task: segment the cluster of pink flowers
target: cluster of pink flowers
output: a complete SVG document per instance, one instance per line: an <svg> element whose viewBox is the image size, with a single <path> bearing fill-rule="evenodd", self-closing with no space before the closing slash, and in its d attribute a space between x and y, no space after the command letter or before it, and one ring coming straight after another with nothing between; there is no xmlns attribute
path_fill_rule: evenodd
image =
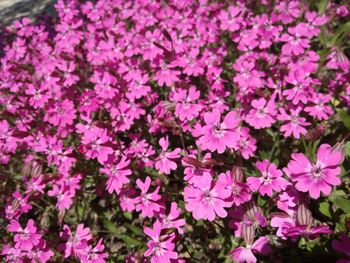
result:
<svg viewBox="0 0 350 263"><path fill-rule="evenodd" d="M35 23L26 18L16 21L2 32L0 59L0 176L1 185L0 220L7 228L0 232L4 237L0 249L7 262L44 262L66 258L86 263L118 262L121 258L127 262L173 263L191 261L196 249L201 250L202 262L212 260L213 255L224 256L238 262L255 262L260 255L278 261L274 248L289 240L293 243L332 236L334 249L349 257L349 240L345 229L317 214L313 210L316 205L340 206L335 191L343 198L350 192L344 181L346 130L349 125L350 92L348 46L349 7L334 1L322 1L325 6L298 0L210 1L173 0L169 1L133 0L58 1L55 5L57 17ZM195 230L204 225L203 236L226 236L219 252L204 242L189 247L190 242L196 243Z"/></svg>

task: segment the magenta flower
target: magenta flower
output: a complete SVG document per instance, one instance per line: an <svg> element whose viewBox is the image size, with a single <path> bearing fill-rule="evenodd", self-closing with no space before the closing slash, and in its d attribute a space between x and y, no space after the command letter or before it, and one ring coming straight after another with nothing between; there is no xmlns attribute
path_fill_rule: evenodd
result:
<svg viewBox="0 0 350 263"><path fill-rule="evenodd" d="M334 113L330 105L327 105L331 100L332 97L328 94L326 95L319 93L313 93L313 97L309 100L315 105L305 107L304 111L309 113L309 115L315 117L319 120L328 120L330 116Z"/></svg>
<svg viewBox="0 0 350 263"><path fill-rule="evenodd" d="M141 191L140 196L136 197L135 201L136 207L136 211L141 211L141 215L144 217L153 217L156 212L159 212L162 207L161 205L157 203L161 198L161 197L158 193L160 189L159 185L154 192L150 193L147 193L150 187L151 183L151 178L148 176L145 180L145 182L143 182L139 179L135 180L138 187Z"/></svg>
<svg viewBox="0 0 350 263"><path fill-rule="evenodd" d="M349 236L345 233L342 233L340 236L340 240L333 240L332 242L332 246L335 250L345 254L348 258L348 260L345 260L345 259L337 261L337 263L344 263L349 262L350 258L350 240Z"/></svg>
<svg viewBox="0 0 350 263"><path fill-rule="evenodd" d="M107 160L108 156L108 155L113 153L113 149L105 144L110 141L110 137L107 134L107 130L105 129L97 128L97 127L89 130L85 132L81 142L85 145L86 145L86 150L85 155L89 158L93 158L91 159L97 158L98 162L102 164Z"/></svg>
<svg viewBox="0 0 350 263"><path fill-rule="evenodd" d="M158 215L158 220L160 221L162 229L176 228L178 230L179 234L183 234L184 232L182 228L186 223L184 219L179 218L181 214L181 209L179 208L178 207L176 202L172 202L171 204L171 208L169 214L166 215L161 213L161 214Z"/></svg>
<svg viewBox="0 0 350 263"><path fill-rule="evenodd" d="M248 243L246 247L239 247L230 252L232 259L240 263L245 263L243 262L250 263L256 263L257 261L256 256L255 258L254 253L265 255L268 255L272 251L270 245L269 247L269 242L268 238L264 237L259 237L253 244L249 244Z"/></svg>
<svg viewBox="0 0 350 263"><path fill-rule="evenodd" d="M108 253L104 252L104 246L102 243L102 237L97 243L95 247L92 246L87 244L87 240L83 240L81 247L82 247L82 251L79 257L82 263L106 263L105 258L109 257L108 256Z"/></svg>
<svg viewBox="0 0 350 263"><path fill-rule="evenodd" d="M186 119L190 121L198 116L200 111L201 111L202 107L200 104L195 103L195 101L199 99L200 95L200 92L193 86L187 91L188 90L179 89L174 92L174 95L171 100L176 102L175 111L176 116L182 121Z"/></svg>
<svg viewBox="0 0 350 263"><path fill-rule="evenodd" d="M283 34L281 37L281 41L286 42L282 47L282 53L284 54L288 54L291 52L295 55L297 56L303 54L305 49L307 49L311 46L309 44L309 40L307 37L308 35L308 31L306 27L301 26L298 26L294 27L289 27L288 30L288 34Z"/></svg>
<svg viewBox="0 0 350 263"><path fill-rule="evenodd" d="M301 107L297 107L296 109L290 109L290 115L288 115L284 109L280 107L280 113L277 117L278 120L282 121L287 122L280 127L280 131L285 135L283 136L288 137L292 135L297 139L299 139L301 135L306 135L307 131L304 127L311 125L310 124L304 117L300 117L299 115L302 109Z"/></svg>
<svg viewBox="0 0 350 263"><path fill-rule="evenodd" d="M285 76L284 79L287 83L291 84L293 87L289 89L287 89L282 92L283 96L286 96L286 99L290 101L295 105L297 105L300 101L304 104L308 103L309 97L309 91L312 81L304 71L299 69L289 71L288 75Z"/></svg>
<svg viewBox="0 0 350 263"><path fill-rule="evenodd" d="M121 189L122 189L123 185L129 182L128 176L132 174L132 172L129 168L128 170L127 167L130 163L130 159L129 161L124 155L119 161L119 162L108 163L104 166L105 167L100 169L100 172L105 174L109 177L106 183L106 188L109 193L111 193L114 191L118 194L119 194Z"/></svg>
<svg viewBox="0 0 350 263"><path fill-rule="evenodd" d="M72 254L76 256L79 256L79 254L84 252L85 247L87 246L87 242L91 240L92 236L89 228L84 228L84 224L79 224L76 229L75 233L72 233L69 227L66 225L63 226L63 232L60 233L60 237L65 240L66 240L66 243L60 245L60 249L64 250L64 257L66 258L70 256Z"/></svg>
<svg viewBox="0 0 350 263"><path fill-rule="evenodd" d="M184 199L186 203L186 210L192 212L193 217L197 220L201 219L205 219L211 221L215 219L216 215L224 219L228 215L224 208L232 206L230 205L233 203L227 200L231 195L231 191L226 188L224 183L219 181L217 182L213 182L212 177L209 172L204 172L202 176L195 176L192 180L193 185L185 187L184 192Z"/></svg>
<svg viewBox="0 0 350 263"><path fill-rule="evenodd" d="M274 163L271 163L267 160L263 160L262 162L258 161L256 164L257 169L259 170L262 176L260 177L247 177L247 183L251 190L256 192L257 190L262 196L267 195L272 197L273 191L280 192L286 188L289 183L282 176L282 171L278 169Z"/></svg>
<svg viewBox="0 0 350 263"><path fill-rule="evenodd" d="M180 154L181 150L179 147L174 150L172 151L167 151L169 144L169 140L167 135L165 138L160 138L159 143L162 149L162 151L157 158L155 163L155 167L159 172L160 173L170 174L171 170L176 170L177 166L177 164L172 160L180 158L179 152Z"/></svg>
<svg viewBox="0 0 350 263"><path fill-rule="evenodd" d="M38 245L29 251L28 250L27 257L29 258L33 261L31 262L36 262L45 263L50 260L50 258L54 256L54 254L50 249L46 248L46 244L44 240L42 239L41 239Z"/></svg>
<svg viewBox="0 0 350 263"><path fill-rule="evenodd" d="M221 123L221 115L219 110L214 109L212 112L208 112L204 114L204 120L206 125L202 129L201 134L202 136L197 140L197 144L204 150L208 149L212 152L217 151L218 153L222 153L225 151L226 147L231 148L233 147L239 138L238 133L234 131L237 127L239 121L237 119L234 112L229 112Z"/></svg>
<svg viewBox="0 0 350 263"><path fill-rule="evenodd" d="M239 206L244 203L248 202L251 198L250 190L248 186L244 183L238 181L230 171L225 172L227 173L221 173L219 176L218 181L223 182L226 186L227 189L231 191L231 196L228 200L232 201L236 206Z"/></svg>
<svg viewBox="0 0 350 263"><path fill-rule="evenodd" d="M26 228L22 228L18 221L14 220L11 221L7 228L9 232L15 233L14 240L16 242L15 246L17 249L26 250L28 251L32 249L39 244L41 237L41 235L36 233L37 229L34 224L34 222L32 219L28 220Z"/></svg>
<svg viewBox="0 0 350 263"><path fill-rule="evenodd" d="M332 186L340 185L341 181L338 176L341 172L340 165L343 159L343 154L329 145L327 144L322 144L317 151L317 159L316 163L311 163L303 153L292 153L292 159L284 170L289 177L297 184L295 186L298 191L305 192L309 192L310 196L315 199L320 198L320 192L328 196L332 190Z"/></svg>
<svg viewBox="0 0 350 263"><path fill-rule="evenodd" d="M151 263L171 263L173 259L178 259L178 254L174 251L175 245L173 241L176 235L173 233L169 235L161 235L162 227L160 222L156 221L153 225L153 229L145 227L143 232L153 240L147 242L148 249L145 251L144 256L148 257L151 256Z"/></svg>
<svg viewBox="0 0 350 263"><path fill-rule="evenodd" d="M259 98L261 99L256 99L252 101L252 107L253 107L245 117L245 121L250 125L256 129L266 128L271 127L274 122L276 121L275 117L277 113L276 106L275 102L273 100L269 100L268 102L263 98Z"/></svg>

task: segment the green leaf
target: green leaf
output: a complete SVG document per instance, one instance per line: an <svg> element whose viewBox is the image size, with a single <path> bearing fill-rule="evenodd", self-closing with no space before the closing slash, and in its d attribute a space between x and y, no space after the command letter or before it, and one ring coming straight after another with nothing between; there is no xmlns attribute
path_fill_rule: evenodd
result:
<svg viewBox="0 0 350 263"><path fill-rule="evenodd" d="M346 112L348 111L342 110L338 110L338 115L341 120L346 128L350 130L350 115Z"/></svg>
<svg viewBox="0 0 350 263"><path fill-rule="evenodd" d="M132 213L128 212L124 212L123 214L126 219L131 220L132 220Z"/></svg>
<svg viewBox="0 0 350 263"><path fill-rule="evenodd" d="M125 235L121 235L120 238L126 245L129 248L140 246L142 243L139 241L129 236Z"/></svg>
<svg viewBox="0 0 350 263"><path fill-rule="evenodd" d="M330 198L332 202L345 212L348 213L350 213L350 200L344 197L337 196L333 197L331 195L331 198Z"/></svg>
<svg viewBox="0 0 350 263"><path fill-rule="evenodd" d="M324 13L326 10L329 0L321 0L317 5L318 10L318 14L320 15L324 14Z"/></svg>
<svg viewBox="0 0 350 263"><path fill-rule="evenodd" d="M134 225L130 224L124 224L128 230L129 230L134 233L134 234L139 236L143 236L143 233L141 229Z"/></svg>
<svg viewBox="0 0 350 263"><path fill-rule="evenodd" d="M119 229L109 220L108 219L104 219L103 222L103 226L104 224L105 229L107 229L110 233L118 235L121 233Z"/></svg>
<svg viewBox="0 0 350 263"><path fill-rule="evenodd" d="M319 204L319 211L324 215L330 218L331 218L330 208L331 210L331 208L328 202L323 202Z"/></svg>
<svg viewBox="0 0 350 263"><path fill-rule="evenodd" d="M345 143L344 148L345 157L348 158L350 158L350 141L349 141Z"/></svg>

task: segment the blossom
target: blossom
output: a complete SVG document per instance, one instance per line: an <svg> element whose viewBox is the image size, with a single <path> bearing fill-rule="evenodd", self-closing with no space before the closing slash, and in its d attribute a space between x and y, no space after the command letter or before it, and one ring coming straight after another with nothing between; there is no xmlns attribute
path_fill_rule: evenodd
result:
<svg viewBox="0 0 350 263"><path fill-rule="evenodd" d="M7 228L8 231L15 233L14 240L16 242L15 247L18 249L30 251L34 247L39 244L41 237L41 235L36 233L37 232L37 228L35 227L34 220L30 219L29 221L28 219L27 225L24 229L22 228L18 221L14 220L11 221Z"/></svg>
<svg viewBox="0 0 350 263"><path fill-rule="evenodd" d="M167 235L161 235L162 227L160 222L156 221L153 225L153 229L146 227L144 229L144 233L152 239L146 243L148 248L143 255L147 257L151 256L151 263L168 263L172 262L172 259L178 259L178 254L174 251L175 245L173 241L175 237L174 233Z"/></svg>
<svg viewBox="0 0 350 263"><path fill-rule="evenodd" d="M208 149L212 152L216 151L219 153L223 153L227 147L231 148L235 144L239 137L239 135L233 130L237 127L238 121L235 116L234 112L229 112L224 118L223 122L220 121L221 117L220 111L215 109L211 112L204 113L204 120L206 124L200 132L202 136L197 140L197 144L204 150Z"/></svg>
<svg viewBox="0 0 350 263"><path fill-rule="evenodd" d="M100 238L95 247L91 246L92 245L87 245L87 240L83 240L82 249L83 249L81 255L79 255L80 258L83 263L103 263L107 262L104 259L108 257L108 253L104 252L104 246L102 243L103 240L101 239Z"/></svg>
<svg viewBox="0 0 350 263"><path fill-rule="evenodd" d="M141 191L140 195L135 199L136 207L136 211L141 211L141 215L144 217L153 217L156 212L159 212L162 206L161 205L157 203L161 198L161 197L158 193L160 189L159 185L152 193L147 193L150 187L151 183L151 179L148 175L148 177L146 177L145 182L143 182L139 179L135 180L138 187Z"/></svg>
<svg viewBox="0 0 350 263"><path fill-rule="evenodd" d="M341 180L338 176L341 172L339 165L341 164L343 157L342 153L327 144L321 144L317 152L317 159L316 163L311 163L305 155L301 153L292 153L292 159L284 170L287 175L296 183L295 186L298 191L305 192L309 192L310 196L315 199L319 198L321 192L326 195L330 194L332 187L341 184Z"/></svg>
<svg viewBox="0 0 350 263"><path fill-rule="evenodd" d="M216 215L222 218L226 217L227 213L224 208L232 206L230 201L226 200L231 196L231 191L227 189L223 183L219 181L217 182L213 182L212 177L209 172L204 172L202 176L198 176L192 179L192 185L185 187L184 192L184 199L186 203L186 210L192 212L193 217L197 220L202 219L206 219L212 221L215 219Z"/></svg>
<svg viewBox="0 0 350 263"><path fill-rule="evenodd" d="M180 207L179 209L176 202L172 202L170 211L167 215L163 214L162 213L158 215L158 220L160 221L162 229L176 228L178 230L179 234L183 234L183 232L184 232L182 228L186 223L184 219L179 219L181 211Z"/></svg>
<svg viewBox="0 0 350 263"><path fill-rule="evenodd" d="M270 243L269 242L268 238L264 237L259 237L253 244L249 244L248 243L246 247L239 247L230 252L232 259L238 262L241 262L254 263L258 261L254 255L254 253L265 255L269 254L271 252L271 248L268 243Z"/></svg>
<svg viewBox="0 0 350 263"><path fill-rule="evenodd" d="M192 119L197 117L202 108L203 107L199 104L194 102L199 99L200 95L200 93L196 88L192 86L188 91L181 89L176 90L172 99L171 100L176 102L175 111L175 113L181 121L187 120L191 121Z"/></svg>
<svg viewBox="0 0 350 263"><path fill-rule="evenodd" d="M226 186L227 189L231 191L231 197L228 199L231 200L232 198L232 202L237 206L239 206L244 203L249 201L251 198L251 196L249 188L246 184L238 181L231 172L227 171L229 172L219 174L219 178L218 181L223 182Z"/></svg>
<svg viewBox="0 0 350 263"><path fill-rule="evenodd" d="M132 172L129 168L128 170L127 167L130 163L130 159L129 161L124 155L118 162L116 161L112 163L107 163L104 167L100 169L100 171L108 176L108 179L106 183L106 188L109 193L111 193L114 191L118 194L119 194L121 189L122 189L123 185L129 182L128 176L132 174Z"/></svg>
<svg viewBox="0 0 350 263"><path fill-rule="evenodd" d="M258 191L262 196L267 195L272 197L273 191L278 192L285 189L289 182L282 177L282 171L278 169L274 163L270 163L267 159L262 161L258 161L256 164L257 169L259 170L262 176L260 177L247 177L247 183L249 187L250 187L252 191Z"/></svg>
<svg viewBox="0 0 350 263"><path fill-rule="evenodd" d="M338 251L345 254L349 259L350 257L350 240L349 236L345 233L342 233L340 236L340 240L333 240L332 243L333 248ZM338 260L337 263L343 263L348 262L348 260Z"/></svg>
<svg viewBox="0 0 350 263"><path fill-rule="evenodd" d="M162 149L162 151L157 158L155 164L155 168L161 173L170 174L171 169L172 170L176 170L177 166L177 165L173 160L178 158L180 157L179 153L181 152L181 148L176 148L175 150L171 151L167 151L169 145L169 141L168 137L164 137L166 138L162 138L158 141Z"/></svg>
<svg viewBox="0 0 350 263"><path fill-rule="evenodd" d="M82 139L82 143L87 146L86 147L85 155L89 158L97 158L97 159L102 165L107 160L108 156L108 155L113 153L113 149L105 144L110 140L110 138L107 134L107 130L105 129L97 128L97 127L89 130L85 132L83 137Z"/></svg>
<svg viewBox="0 0 350 263"><path fill-rule="evenodd" d="M311 100L314 105L305 107L304 111L309 113L309 115L315 117L319 120L328 120L330 116L334 113L330 105L326 105L331 101L331 97L329 94L325 95L320 93L313 93Z"/></svg>
<svg viewBox="0 0 350 263"><path fill-rule="evenodd" d="M266 128L271 127L272 124L276 121L275 118L277 112L275 102L272 100L267 101L263 98L259 98L261 99L256 99L252 101L252 107L253 107L246 116L245 121L250 125L256 129Z"/></svg>
<svg viewBox="0 0 350 263"><path fill-rule="evenodd" d="M297 107L296 109L290 109L290 114L287 114L285 110L282 108L280 108L280 114L278 114L277 119L281 121L287 122L280 127L280 131L285 135L283 136L288 137L292 135L296 138L299 139L301 134L302 135L306 135L307 131L304 127L311 125L309 124L311 123L307 122L305 118L299 116L302 109L301 107Z"/></svg>
<svg viewBox="0 0 350 263"><path fill-rule="evenodd" d="M86 242L91 240L92 236L89 228L84 228L84 224L79 224L76 229L75 233L72 233L69 227L70 226L64 225L63 227L63 231L59 234L62 239L66 240L66 243L62 244L60 246L63 251L64 249L64 257L66 258L70 256L72 254L77 256L81 253L83 253L85 248L88 244Z"/></svg>

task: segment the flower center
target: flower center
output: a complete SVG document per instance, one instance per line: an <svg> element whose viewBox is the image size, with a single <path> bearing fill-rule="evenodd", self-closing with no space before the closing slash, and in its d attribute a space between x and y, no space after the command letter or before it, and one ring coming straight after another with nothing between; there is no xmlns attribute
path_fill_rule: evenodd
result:
<svg viewBox="0 0 350 263"><path fill-rule="evenodd" d="M312 167L311 171L312 175L316 178L318 178L322 176L322 168L320 166L316 166L316 165Z"/></svg>

